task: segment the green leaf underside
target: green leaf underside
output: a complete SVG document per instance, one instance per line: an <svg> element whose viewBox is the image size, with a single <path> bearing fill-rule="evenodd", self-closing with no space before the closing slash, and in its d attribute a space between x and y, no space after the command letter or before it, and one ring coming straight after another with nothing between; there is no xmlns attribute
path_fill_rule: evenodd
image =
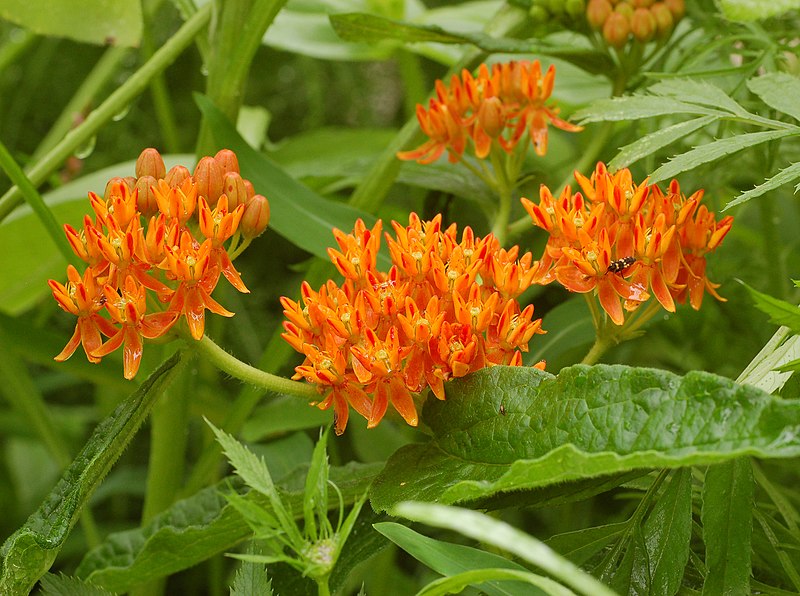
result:
<svg viewBox="0 0 800 596"><path fill-rule="evenodd" d="M233 506L228 503L221 491L231 490L224 484L207 488L175 504L144 527L109 535L103 544L89 552L81 562L76 572L77 576L110 590L122 592L137 584L168 575L197 564L211 556L230 549L238 543L252 535L252 531ZM331 469L331 479L341 490L346 504L352 503L362 495L380 468L379 464L351 464ZM304 471L301 479L287 478L277 484L284 494L284 498L294 512L302 512L303 484L305 477ZM251 490L245 497L271 511L269 499ZM332 500L330 505L338 508L338 500Z"/></svg>
<svg viewBox="0 0 800 596"><path fill-rule="evenodd" d="M800 455L800 401L777 399L753 387L737 385L728 379L702 372L692 372L683 377L653 369L600 365L592 367L581 365L563 369L557 377L531 368L492 366L446 386L447 401L428 400L422 414L435 435L429 443L404 446L390 458L371 490L372 506L383 511L400 501L411 499L448 503L472 500L507 491L535 488L575 479L601 476L640 468L675 467L716 463L746 454L761 457L790 457Z"/></svg>
<svg viewBox="0 0 800 596"><path fill-rule="evenodd" d="M752 515L754 482L751 463L748 458L741 458L708 468L703 489L703 502L702 511L703 537L706 547L706 563L708 570L703 588L703 594L750 594Z"/></svg>
<svg viewBox="0 0 800 596"><path fill-rule="evenodd" d="M372 526L379 532L419 561L443 576L450 576L474 569L487 568L501 568L522 571L529 571L524 567L502 556L475 548L436 540L423 535L403 525L392 522L381 522ZM505 596L509 595L530 596L544 593L526 584L515 582L487 582L480 585L480 590L491 596Z"/></svg>
<svg viewBox="0 0 800 596"><path fill-rule="evenodd" d="M0 576L0 594L26 593L49 568L62 546L86 502L122 452L148 414L156 398L171 377L181 356L177 353L166 361L124 402L98 426L86 445L36 512L2 545L2 572Z"/></svg>
<svg viewBox="0 0 800 596"><path fill-rule="evenodd" d="M770 316L769 321L777 325L785 326L792 330L795 334L800 334L800 309L795 305L760 292L741 282L752 298L754 306L766 314Z"/></svg>
<svg viewBox="0 0 800 596"><path fill-rule="evenodd" d="M763 0L720 0L719 4L725 17L731 20L747 22L763 20L775 16L780 15L789 11L800 9L800 0L771 0L767 2Z"/></svg>
<svg viewBox="0 0 800 596"><path fill-rule="evenodd" d="M777 72L749 79L747 85L750 90L761 98L766 104L780 112L787 114L796 120L800 120L800 79L787 73ZM792 0L796 5L800 6L800 0Z"/></svg>
<svg viewBox="0 0 800 596"><path fill-rule="evenodd" d="M800 179L800 162L797 162L785 168L761 184L751 189L740 194L734 199L726 204L723 211L773 190L783 185Z"/></svg>
<svg viewBox="0 0 800 596"><path fill-rule="evenodd" d="M218 144L234 151L237 155L242 175L251 180L258 193L265 195L269 199L271 215L269 228L273 230L299 247L328 261L327 248L336 245L331 229L336 228L350 233L356 220L360 217L370 228L376 220L374 216L346 205L327 200L295 180L273 162L250 147L220 111L205 96L195 95L196 102L207 119ZM390 263L386 249L378 255L379 266L388 270Z"/></svg>
<svg viewBox="0 0 800 596"><path fill-rule="evenodd" d="M124 46L139 46L143 27L141 3L127 0L108 0L101 2L89 2L85 0L60 0L56 2L49 0L4 0L0 6L0 17L22 26L40 35L65 37L83 42Z"/></svg>
<svg viewBox="0 0 800 596"><path fill-rule="evenodd" d="M604 99L593 102L591 106L573 113L572 119L581 124L606 121L625 121L679 114L691 114L720 117L729 116L728 112L660 96L633 95L627 97Z"/></svg>

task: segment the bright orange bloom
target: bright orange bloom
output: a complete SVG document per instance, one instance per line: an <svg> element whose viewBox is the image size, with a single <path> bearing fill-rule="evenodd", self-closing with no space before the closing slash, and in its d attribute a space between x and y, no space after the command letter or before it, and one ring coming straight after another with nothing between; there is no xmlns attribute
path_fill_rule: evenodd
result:
<svg viewBox="0 0 800 596"><path fill-rule="evenodd" d="M305 281L301 288L301 301L281 298L285 316L283 339L306 357L294 376L316 384L324 397L319 408L334 407L336 433L344 433L349 405L367 419L370 429L379 423L390 406L411 426L419 423L414 397L428 388L438 399L445 399L444 382L483 367L498 364L519 365L533 335L541 332L539 320L532 320L533 305L521 310L515 298L537 280L540 269L529 252L518 259L519 248L502 250L494 236L477 237L466 227L459 239L455 225L442 230L441 215L425 223L413 212L406 227L393 221L394 236L385 234L393 264L389 271L377 270L381 222L370 229L359 219L352 234L334 231L339 250L329 249L329 256L346 280L340 286L331 281L315 292ZM464 89L460 101L470 101Z"/></svg>
<svg viewBox="0 0 800 596"><path fill-rule="evenodd" d="M63 309L78 317L75 334L56 360L65 360L82 344L89 360L96 363L104 356L122 346L125 377L131 379L137 374L144 340L164 336L181 315L186 317L192 336L199 340L203 334L206 309L224 316L233 316L210 296L221 274L239 291L248 292L228 253L230 246L237 244L241 235L239 227L252 186L239 175L236 157L231 151L223 150L210 160L235 192L238 206L229 211L227 196L223 194L214 199L215 209L211 209L205 196L199 196L195 179L180 165L167 172L156 149L146 149L137 162L137 178L115 178L108 182L104 197L88 193L95 219L85 215L81 231L65 224L66 236L75 254L89 266L82 275L72 266L67 269L68 282L66 286L54 280L49 281L55 299ZM170 303L165 311L146 314L147 292L152 292L159 302ZM206 241L201 243L192 230L199 228ZM198 225L189 225L193 215ZM102 336L109 338L104 344Z"/></svg>
<svg viewBox="0 0 800 596"><path fill-rule="evenodd" d="M556 68L551 65L543 76L539 60L531 61L514 61L489 67L482 63L476 78L468 70L463 70L460 77L454 75L448 87L441 80L436 80L436 98L430 98L427 111L422 105L417 105L417 116L421 129L430 139L414 150L397 153L398 158L425 164L435 161L446 151L450 162L457 162L470 146L476 158L485 159L496 144L510 154L527 132L538 156L546 153L548 137L548 124L569 132L578 132L583 128L558 118L558 108L547 104L553 89Z"/></svg>
<svg viewBox="0 0 800 596"><path fill-rule="evenodd" d="M614 323L623 325L626 310L633 311L650 298L651 293L667 311L675 311L675 302L683 303L688 298L694 309L699 309L705 290L721 300L716 291L718 285L707 280L705 255L717 247L732 226L733 219L729 216L717 222L713 213L699 204L703 193L698 191L688 197L683 195L677 182L673 181L666 192L646 182L635 184L628 169L622 169L612 174L601 162L589 178L575 171L575 176L582 192L573 194L568 186L556 200L547 188L542 185L539 204L523 198L522 203L535 225L547 231L550 236L539 266L547 268L561 284L571 291L581 293L594 292L603 308ZM548 274L539 272L539 279L544 283L549 282Z"/></svg>

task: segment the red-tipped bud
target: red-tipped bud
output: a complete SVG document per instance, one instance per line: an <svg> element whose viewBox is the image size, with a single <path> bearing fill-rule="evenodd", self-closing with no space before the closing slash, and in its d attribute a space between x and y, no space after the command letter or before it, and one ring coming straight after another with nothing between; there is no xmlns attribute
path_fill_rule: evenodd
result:
<svg viewBox="0 0 800 596"><path fill-rule="evenodd" d="M684 16L686 11L685 6L685 0L663 0L664 5L665 4L672 14L674 22L677 23Z"/></svg>
<svg viewBox="0 0 800 596"><path fill-rule="evenodd" d="M640 42L645 43L651 40L654 36L657 30L657 26L655 18L650 10L646 8L637 8L634 12L631 22L631 31L634 37Z"/></svg>
<svg viewBox="0 0 800 596"><path fill-rule="evenodd" d="M236 155L232 150L226 149L221 149L214 157L215 162L219 165L223 174L230 172L240 173L238 160Z"/></svg>
<svg viewBox="0 0 800 596"><path fill-rule="evenodd" d="M160 154L155 148L147 148L141 152L137 160L135 168L136 177L151 176L157 179L163 179L166 173L166 167Z"/></svg>
<svg viewBox="0 0 800 596"><path fill-rule="evenodd" d="M123 180L131 192L132 192L136 185L136 177L132 176L127 176L123 178Z"/></svg>
<svg viewBox="0 0 800 596"><path fill-rule="evenodd" d="M248 190L244 180L238 172L228 171L223 178L223 193L228 197L229 210L232 211L240 204L246 204L248 199Z"/></svg>
<svg viewBox="0 0 800 596"><path fill-rule="evenodd" d="M136 188L138 193L137 198L137 208L147 219L159 212L158 203L152 188L157 185L157 180L153 177L148 175L138 178Z"/></svg>
<svg viewBox="0 0 800 596"><path fill-rule="evenodd" d="M247 190L247 199L248 201L254 197L255 195L255 190L253 184L248 179L244 179L244 183Z"/></svg>
<svg viewBox="0 0 800 596"><path fill-rule="evenodd" d="M657 27L657 36L660 38L666 38L671 32L674 25L674 19L672 13L666 5L662 2L656 2L650 9L656 21Z"/></svg>
<svg viewBox="0 0 800 596"><path fill-rule="evenodd" d="M254 195L247 203L240 224L239 228L244 238L249 239L255 238L265 231L268 225L270 217L270 208L268 200L262 195Z"/></svg>
<svg viewBox="0 0 800 596"><path fill-rule="evenodd" d="M602 29L605 22L609 15L613 12L613 8L609 0L590 0L588 5L586 14L588 23L593 29L598 30Z"/></svg>
<svg viewBox="0 0 800 596"><path fill-rule="evenodd" d="M109 201L112 197L112 193L118 191L115 191L116 187L121 183L127 184L127 180L121 177L112 177L108 182L105 188L104 192L103 197L105 201Z"/></svg>
<svg viewBox="0 0 800 596"><path fill-rule="evenodd" d="M608 44L619 49L625 45L628 39L630 32L630 26L628 18L624 15L618 12L612 12L607 19L603 27L603 36Z"/></svg>
<svg viewBox="0 0 800 596"><path fill-rule="evenodd" d="M202 158L197 165L194 172L194 180L198 195L205 197L209 204L215 204L222 193L223 183L223 174L221 169L214 159L208 156Z"/></svg>
<svg viewBox="0 0 800 596"><path fill-rule="evenodd" d="M190 170L184 166L180 165L176 165L168 171L164 179L167 184L170 188L178 188L185 180L191 176Z"/></svg>

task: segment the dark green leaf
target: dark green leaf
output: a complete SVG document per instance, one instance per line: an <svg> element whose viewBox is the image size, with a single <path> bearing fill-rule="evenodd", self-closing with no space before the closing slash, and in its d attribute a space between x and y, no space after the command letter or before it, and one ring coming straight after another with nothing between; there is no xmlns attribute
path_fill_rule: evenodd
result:
<svg viewBox="0 0 800 596"><path fill-rule="evenodd" d="M771 317L769 321L777 325L785 326L792 330L795 334L800 334L800 307L760 292L749 286L743 282L740 282L746 289L752 298L754 306Z"/></svg>
<svg viewBox="0 0 800 596"><path fill-rule="evenodd" d="M231 149L237 154L242 174L254 184L257 192L266 196L270 203L271 214L270 228L301 248L328 261L327 248L336 244L332 233L333 227L349 233L357 219L362 218L369 227L375 223L375 217L346 205L327 200L293 179L273 162L251 148L219 110L205 96L195 95L196 102L208 121L217 144ZM389 268L389 257L383 252L378 256L381 267Z"/></svg>
<svg viewBox="0 0 800 596"><path fill-rule="evenodd" d="M774 72L750 79L747 83L749 89L758 96L768 105L778 111L800 120L800 80L795 76L782 72ZM796 4L800 4L797 0L794 0Z"/></svg>
<svg viewBox="0 0 800 596"><path fill-rule="evenodd" d="M430 538L400 524L389 522L374 524L375 529L412 556L438 573L445 576L455 575L472 569L489 568L502 568L528 572L526 568L502 556L471 547L441 541ZM480 586L480 590L491 596L504 596L515 594L522 596L544 593L526 584L515 582L487 582Z"/></svg>
<svg viewBox="0 0 800 596"><path fill-rule="evenodd" d="M766 193L785 184L792 182L800 178L800 161L785 168L761 184L751 189L740 194L734 199L726 204L723 211Z"/></svg>
<svg viewBox="0 0 800 596"><path fill-rule="evenodd" d="M242 438L247 441L258 441L271 436L293 431L324 426L330 422L330 414L292 396L277 396L261 407L255 410L245 423L242 429Z"/></svg>
<svg viewBox="0 0 800 596"><path fill-rule="evenodd" d="M729 116L727 112L669 98L643 95L636 95L626 97L603 99L595 101L588 107L573 113L573 119L581 124L606 121L625 121L679 114L693 114L720 117Z"/></svg>
<svg viewBox="0 0 800 596"><path fill-rule="evenodd" d="M272 596L273 593L266 566L262 564L243 561L242 562L236 572L233 583L230 590L230 596Z"/></svg>
<svg viewBox="0 0 800 596"><path fill-rule="evenodd" d="M579 346L591 344L595 337L595 332L590 313L583 296L573 296L564 301L546 314L543 319L542 327L548 332L544 335L535 337L531 344L531 351L523 357L527 364L532 365L544 359L550 362L556 360L566 352Z"/></svg>
<svg viewBox="0 0 800 596"><path fill-rule="evenodd" d="M752 516L753 496L753 474L749 458L739 458L722 464L710 466L706 474L703 490L702 520L703 526L703 537L706 547L706 565L708 570L703 588L703 594L750 594Z"/></svg>
<svg viewBox="0 0 800 596"><path fill-rule="evenodd" d="M48 573L41 578L40 584L41 588L40 596L112 596L112 593L104 589L85 582L75 577L67 576L63 574L56 575Z"/></svg>
<svg viewBox="0 0 800 596"><path fill-rule="evenodd" d="M435 435L429 443L405 446L392 456L372 487L372 505L382 511L403 500L412 499L450 503L486 497L500 492L538 487L570 480L651 467L676 467L716 463L743 455L763 457L790 457L800 455L800 401L778 399L760 390L703 372L692 372L683 377L653 369L598 365L593 367L579 365L565 369L556 377L534 369L515 367L491 367L446 385L447 401L427 400L422 416ZM501 403L506 415L499 414Z"/></svg>
<svg viewBox="0 0 800 596"><path fill-rule="evenodd" d="M181 355L177 353L162 364L141 386L98 426L83 449L36 512L30 516L25 525L7 539L0 550L3 558L0 574L0 594L28 593L33 585L50 567L89 498L128 444L148 414L163 388L171 381Z"/></svg>
<svg viewBox="0 0 800 596"><path fill-rule="evenodd" d="M717 140L698 146L687 152L676 156L660 167L650 176L650 182L654 183L671 178L681 173L695 168L703 164L718 160L726 156L759 144L793 135L800 135L800 128L794 129L775 130L742 134L732 137Z"/></svg>
<svg viewBox="0 0 800 596"><path fill-rule="evenodd" d="M582 565L608 545L620 538L629 525L627 521L603 526L595 527L559 534L544 542L554 550L578 565Z"/></svg>
<svg viewBox="0 0 800 596"><path fill-rule="evenodd" d="M672 98L680 101L704 106L716 109L722 109L736 115L747 116L748 112L743 108L723 90L705 81L693 79L684 78L660 81L648 88L648 92L659 96Z"/></svg>
<svg viewBox="0 0 800 596"><path fill-rule="evenodd" d="M87 2L83 0L61 0L54 2L47 0L4 0L0 8L0 17L27 28L40 35L65 37L78 41L104 45L129 46L139 46L143 27L141 3L127 0L109 0L102 2Z"/></svg>

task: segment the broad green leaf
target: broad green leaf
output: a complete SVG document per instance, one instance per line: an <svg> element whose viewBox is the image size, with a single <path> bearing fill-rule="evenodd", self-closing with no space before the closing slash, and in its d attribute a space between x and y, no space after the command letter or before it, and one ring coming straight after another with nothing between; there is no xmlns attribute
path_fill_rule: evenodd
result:
<svg viewBox="0 0 800 596"><path fill-rule="evenodd" d="M550 311L544 316L542 326L547 331L545 335L536 336L530 344L531 351L523 357L527 364L532 365L544 359L550 362L555 361L566 352L580 346L592 344L595 337L595 331L584 296L574 296L569 298Z"/></svg>
<svg viewBox="0 0 800 596"><path fill-rule="evenodd" d="M555 535L544 542L560 554L576 564L581 566L607 546L622 536L628 526L628 522L622 522Z"/></svg>
<svg viewBox="0 0 800 596"><path fill-rule="evenodd" d="M760 292L751 287L743 282L740 282L752 297L754 306L763 312L770 316L769 322L787 327L792 330L794 334L800 334L800 307Z"/></svg>
<svg viewBox="0 0 800 596"><path fill-rule="evenodd" d="M39 35L65 37L78 41L104 45L127 46L139 46L143 25L141 3L137 1L123 0L106 0L102 2L82 0L59 0L55 2L48 0L4 0L0 8L0 17L24 27Z"/></svg>
<svg viewBox="0 0 800 596"><path fill-rule="evenodd" d="M343 204L327 200L293 179L273 162L247 145L232 125L206 96L195 95L196 101L207 120L217 143L236 152L242 175L251 180L257 191L269 198L271 213L270 228L301 248L328 261L327 248L336 244L331 229L336 228L349 233L358 218L362 218L369 227L376 221L373 216ZM378 255L380 266L389 269L389 259L385 251Z"/></svg>
<svg viewBox="0 0 800 596"><path fill-rule="evenodd" d="M330 420L330 413L320 410L293 396L278 396L264 405L255 410L243 426L241 436L246 441L258 441L271 436L287 432L311 428L317 428L327 425Z"/></svg>
<svg viewBox="0 0 800 596"><path fill-rule="evenodd" d="M800 455L800 401L777 399L758 389L703 372L690 372L684 378L665 371L616 365L575 366L564 369L557 377L534 369L518 367L490 367L446 385L447 401L428 400L422 413L434 436L428 443L405 446L393 454L370 491L373 507L384 511L400 501L411 499L450 503L486 497L501 492L535 488L561 482L643 468L672 467L718 463L738 456L789 457Z"/></svg>
<svg viewBox="0 0 800 596"><path fill-rule="evenodd" d="M273 593L266 566L261 564L243 561L240 565L236 572L233 583L230 589L230 596L251 596L255 595L264 596L273 596Z"/></svg>
<svg viewBox="0 0 800 596"><path fill-rule="evenodd" d="M795 163L786 167L763 183L751 189L740 194L734 199L727 203L722 210L724 211L734 206L745 202L751 199L762 195L783 185L800 179L800 162Z"/></svg>
<svg viewBox="0 0 800 596"><path fill-rule="evenodd" d="M540 568L564 584L580 592L597 596L615 596L613 591L535 538L505 523L479 512L448 506L408 501L400 503L394 507L393 514L426 524L455 531L463 535L504 550Z"/></svg>
<svg viewBox="0 0 800 596"><path fill-rule="evenodd" d="M487 568L504 568L523 572L528 570L519 564L499 555L468 546L439 541L423 535L403 525L392 522L381 522L372 527L416 559L441 575L450 576L474 569ZM492 581L481 584L480 589L490 596L507 596L511 595L534 596L543 592L520 583L505 582L501 583Z"/></svg>
<svg viewBox="0 0 800 596"><path fill-rule="evenodd" d="M679 101L695 104L717 109L722 109L736 115L747 116L748 112L720 88L705 81L693 79L673 79L657 82L646 90L650 93L664 97L670 97Z"/></svg>
<svg viewBox="0 0 800 596"><path fill-rule="evenodd" d="M441 578L430 583L418 592L416 596L437 596L463 592L464 589L471 585L482 586L483 583L490 581L515 581L528 583L530 591L537 588L552 596L575 596L575 592L548 578L528 572L499 568L501 569L481 569L468 571L449 577Z"/></svg>
<svg viewBox="0 0 800 596"><path fill-rule="evenodd" d="M650 176L650 182L655 183L667 179L672 178L681 173L695 168L703 164L715 161L726 156L762 143L794 135L800 134L800 128L747 133L727 138L716 140L694 148L687 152L676 156L660 167Z"/></svg>
<svg viewBox="0 0 800 596"><path fill-rule="evenodd" d="M691 489L692 477L690 468L683 468L674 472L643 525L643 533L647 551L643 566L647 568L647 592L654 594L677 594L689 556L692 527L692 498Z"/></svg>
<svg viewBox="0 0 800 596"><path fill-rule="evenodd" d="M75 577L67 576L62 573L58 575L47 573L41 579L40 585L41 587L40 596L112 596L112 593L104 589L85 582Z"/></svg>
<svg viewBox="0 0 800 596"><path fill-rule="evenodd" d="M779 112L789 115L795 119L800 121L800 79L796 76L781 72L765 74L747 81L748 88L762 99L765 103ZM794 0L796 4L800 5L800 1Z"/></svg>
<svg viewBox="0 0 800 596"><path fill-rule="evenodd" d="M604 99L593 102L588 107L574 112L572 118L580 124L607 121L624 121L648 118L659 116L672 116L676 114L692 114L719 117L729 116L728 112L668 98L648 95L634 95L625 97Z"/></svg>
<svg viewBox="0 0 800 596"><path fill-rule="evenodd" d="M402 183L430 190L435 190L472 200L482 204L494 206L498 200L495 193L481 180L463 167L455 167L449 163L418 164L413 162L405 162L400 170L397 180Z"/></svg>
<svg viewBox="0 0 800 596"><path fill-rule="evenodd" d="M752 467L749 458L740 458L725 463L709 467L705 477L702 511L703 537L706 547L705 563L708 569L703 587L703 594L750 594L752 514L754 485Z"/></svg>
<svg viewBox="0 0 800 596"><path fill-rule="evenodd" d="M783 14L790 11L800 9L800 0L772 0L768 1L760 0L719 0L719 4L725 17L730 20L737 21L749 22L762 20Z"/></svg>
<svg viewBox="0 0 800 596"><path fill-rule="evenodd" d="M165 362L127 399L107 418L101 423L53 490L35 513L31 515L25 524L7 539L0 550L3 558L0 568L0 594L27 593L35 583L50 567L89 498L128 444L149 413L155 401L172 378L181 355L177 353Z"/></svg>
<svg viewBox="0 0 800 596"><path fill-rule="evenodd" d="M665 128L661 128L636 140L632 143L621 148L620 152L607 165L612 172L624 167L627 167L636 162L677 141L682 140L693 133L717 120L717 116L702 116L691 120L674 124Z"/></svg>
<svg viewBox="0 0 800 596"><path fill-rule="evenodd" d="M87 553L75 572L77 576L108 589L121 592L129 590L134 585L162 577L193 566L216 554L227 551L252 534L252 530L225 498L225 491L230 491L227 481L222 484L204 489L191 497L178 502L143 527L109 535L101 545ZM346 504L352 503L362 495L380 468L380 465L349 464L331 469L331 479L341 490ZM281 481L279 485L292 511L302 511L304 471L299 479L288 478ZM245 497L269 511L269 500L251 490ZM338 507L338 502L331 501L330 507Z"/></svg>

